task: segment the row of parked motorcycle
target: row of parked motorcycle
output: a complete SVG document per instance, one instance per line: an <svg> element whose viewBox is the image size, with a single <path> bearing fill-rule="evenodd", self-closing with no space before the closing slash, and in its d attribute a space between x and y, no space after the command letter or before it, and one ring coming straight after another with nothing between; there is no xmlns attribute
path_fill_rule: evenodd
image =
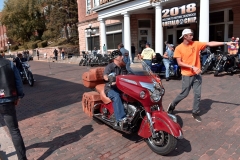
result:
<svg viewBox="0 0 240 160"><path fill-rule="evenodd" d="M111 60L109 55L107 54L101 55L103 54L95 54L91 53L89 54L85 54L87 53L83 51L82 53L83 57L80 61L79 64L79 66L92 66L90 67L97 66L103 66L109 64Z"/></svg>

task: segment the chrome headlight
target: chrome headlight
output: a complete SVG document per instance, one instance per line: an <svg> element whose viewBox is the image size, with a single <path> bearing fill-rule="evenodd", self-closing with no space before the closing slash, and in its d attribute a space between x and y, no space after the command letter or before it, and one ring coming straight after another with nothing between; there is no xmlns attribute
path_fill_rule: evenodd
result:
<svg viewBox="0 0 240 160"><path fill-rule="evenodd" d="M168 113L169 118L171 118L176 124L177 122L177 117L175 115L169 114Z"/></svg>
<svg viewBox="0 0 240 160"><path fill-rule="evenodd" d="M160 91L158 90L154 90L152 94L151 95L151 100L154 102L158 102L161 98L162 95Z"/></svg>

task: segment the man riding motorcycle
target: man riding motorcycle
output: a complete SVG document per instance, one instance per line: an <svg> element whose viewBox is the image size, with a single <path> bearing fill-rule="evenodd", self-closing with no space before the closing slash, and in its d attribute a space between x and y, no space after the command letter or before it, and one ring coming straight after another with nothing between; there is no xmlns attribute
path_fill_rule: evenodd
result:
<svg viewBox="0 0 240 160"><path fill-rule="evenodd" d="M127 74L126 65L123 60L123 58L124 58L122 54L119 50L116 50L111 53L111 57L113 60L113 62L109 64L105 67L104 74L104 79L107 83L105 84L104 91L107 96L108 97L112 100L114 109L114 114L116 119L116 123L115 126L120 125L118 126L122 126L125 124L127 120L122 101L120 97L120 92L116 86L115 84L117 74L118 75L120 75Z"/></svg>

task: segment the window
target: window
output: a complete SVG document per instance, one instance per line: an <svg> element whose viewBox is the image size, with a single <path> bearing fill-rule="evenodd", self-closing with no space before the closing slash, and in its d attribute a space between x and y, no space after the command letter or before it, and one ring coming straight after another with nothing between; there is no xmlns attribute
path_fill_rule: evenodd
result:
<svg viewBox="0 0 240 160"><path fill-rule="evenodd" d="M233 35L233 24L229 24L228 27L228 38L231 38Z"/></svg>
<svg viewBox="0 0 240 160"><path fill-rule="evenodd" d="M100 0L94 0L94 7L96 7L100 5Z"/></svg>
<svg viewBox="0 0 240 160"><path fill-rule="evenodd" d="M229 10L229 17L228 21L233 21L233 11L231 10Z"/></svg>
<svg viewBox="0 0 240 160"><path fill-rule="evenodd" d="M138 27L141 28L151 28L151 21L149 20L139 20L138 23Z"/></svg>
<svg viewBox="0 0 240 160"><path fill-rule="evenodd" d="M210 21L210 23L219 23L224 22L224 11L220 11L218 12L214 12L210 13L209 19Z"/></svg>
<svg viewBox="0 0 240 160"><path fill-rule="evenodd" d="M94 36L90 37L87 37L88 50L93 50L95 46L97 49L100 49L100 45L99 36ZM92 43L91 45L91 41L92 39Z"/></svg>
<svg viewBox="0 0 240 160"><path fill-rule="evenodd" d="M122 33L115 33L113 34L108 34L107 37L107 45L108 49L117 49L118 44L122 42Z"/></svg>
<svg viewBox="0 0 240 160"><path fill-rule="evenodd" d="M91 6L91 0L86 0L86 14L90 14Z"/></svg>

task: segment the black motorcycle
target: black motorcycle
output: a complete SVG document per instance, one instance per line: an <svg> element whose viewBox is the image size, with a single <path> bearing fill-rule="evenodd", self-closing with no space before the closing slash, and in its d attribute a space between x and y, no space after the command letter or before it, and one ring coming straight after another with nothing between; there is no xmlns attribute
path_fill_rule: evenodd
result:
<svg viewBox="0 0 240 160"><path fill-rule="evenodd" d="M21 68L20 71L20 75L23 83L29 82L27 83L32 87L34 84L34 80L33 75L30 69L30 65L29 65L27 60L25 58L21 58L17 57L13 59L13 62L19 61L21 65L17 68Z"/></svg>
<svg viewBox="0 0 240 160"><path fill-rule="evenodd" d="M218 50L219 53L216 58L216 65L215 69L214 76L218 76L218 74L224 71L228 73L234 74L235 70L236 72L235 60L235 56L236 56L238 55L233 55L225 54L222 52Z"/></svg>
<svg viewBox="0 0 240 160"><path fill-rule="evenodd" d="M202 73L200 74L204 74L206 71L210 71L215 69L215 65L216 61L215 55L213 52L212 54L209 48L206 48L205 52L207 52L203 54L206 54L208 56L206 60L202 65L202 69L201 67Z"/></svg>

